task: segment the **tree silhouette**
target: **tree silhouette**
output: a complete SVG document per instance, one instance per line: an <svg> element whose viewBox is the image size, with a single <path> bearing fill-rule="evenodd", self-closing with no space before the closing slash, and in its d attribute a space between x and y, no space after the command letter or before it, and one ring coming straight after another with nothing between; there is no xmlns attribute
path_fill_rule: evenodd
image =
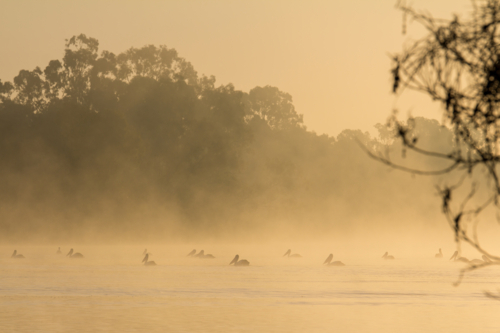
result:
<svg viewBox="0 0 500 333"><path fill-rule="evenodd" d="M198 75L190 63L166 46L148 46L131 49L116 55L108 51L100 51L97 39L82 34L66 40L63 58L31 70L22 69L12 82L0 81L0 238L25 239L40 234L63 238L80 235L89 230L96 231L91 235L121 234L151 236L170 234L169 226L178 226L187 232L222 232L229 225L234 232L259 226L265 228L279 221L288 229L329 230L333 228L347 228L359 214L371 215L373 211L387 206L386 193L398 193L384 185L388 182L387 167L368 159L356 146L356 138L375 150L381 142L360 131L345 130L336 138L308 131L289 94L271 86L256 87L248 92L238 90L232 84L216 85L215 77ZM439 140L439 127L435 122L417 119L416 123L421 125L420 141L434 147ZM339 210L354 212L347 218L332 219ZM369 203L370 209L359 211L360 202ZM422 165L438 165L424 159ZM395 148L398 144L388 139L387 143ZM403 185L410 180L401 176Z"/></svg>
<svg viewBox="0 0 500 333"><path fill-rule="evenodd" d="M421 169L395 162L381 152L368 151L372 157L390 166L416 174L431 175L448 175L448 184L437 187L441 200L442 209L454 233L457 244L465 241L486 257L483 263L470 265L462 270L457 284L461 281L464 273L482 267L500 264L500 256L492 253L480 244L477 233L478 215L490 208L498 210L500 195L500 181L498 172L500 135L500 3L496 0L472 1L474 11L466 20L456 15L450 20L435 19L428 13L418 11L400 2L397 7L403 12L403 33L406 29L406 18L416 21L426 29L428 35L404 48L402 52L393 56L393 92L398 95L408 89L421 92L442 105L444 126L452 131L453 139L438 149L429 149L420 139L415 121L412 117L406 122L399 121L395 113L389 118L388 127L402 143L403 154L410 151L422 157L441 160L441 167L433 169Z"/></svg>
<svg viewBox="0 0 500 333"><path fill-rule="evenodd" d="M176 50L165 46L148 45L141 48L133 48L116 55L108 51L100 51L98 39L81 34L66 40L63 59L50 61L46 67L37 67L33 70L21 70L12 82L0 82L0 204L10 202L6 210L0 210L0 217L4 222L10 214L19 230L32 227L34 218L20 217L20 212L33 212L37 219L44 220L51 215L64 217L50 219L47 224L58 224L65 230L81 228L100 212L115 209L115 216L126 215L141 205L158 205L152 208L175 207L183 224L196 224L219 220L222 215L229 221L240 215L243 207L254 211L251 202L265 201L268 195L277 198L274 206L279 207L285 197L293 197L293 193L284 193L293 187L296 194L301 188L293 186L297 171L307 174L308 169L300 167L303 156L312 156L311 165L321 158L321 152L313 155L310 151L330 152L332 141L306 131L289 95L275 87L257 87L248 93L237 90L232 84L216 86L214 76L199 76L190 63L179 56ZM111 228L120 224L119 220L107 219L106 224ZM30 208L16 210L16 204Z"/></svg>

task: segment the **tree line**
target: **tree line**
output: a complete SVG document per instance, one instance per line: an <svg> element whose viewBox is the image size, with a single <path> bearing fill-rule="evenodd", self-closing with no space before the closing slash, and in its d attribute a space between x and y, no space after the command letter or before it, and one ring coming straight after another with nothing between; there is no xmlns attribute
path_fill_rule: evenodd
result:
<svg viewBox="0 0 500 333"><path fill-rule="evenodd" d="M368 200L387 173L387 168L371 161L357 145L358 140L377 150L392 149L399 144L384 135L384 127L379 127L380 135L377 139L359 131L346 130L336 138L308 131L301 115L295 109L291 96L275 87L256 87L248 92L239 91L232 84L216 86L214 76L199 75L190 63L166 46L148 46L130 49L117 55L107 51L99 53L98 40L81 34L66 41L63 60L53 60L43 69L21 70L12 82L0 82L0 224L3 236L42 232L60 236L81 233L85 230L105 234L126 230L149 234L175 223L182 232L224 227L252 229L270 221L306 223L312 212L318 213L326 224L332 206L350 196L349 205ZM429 132L424 137L439 136L441 141L449 139L436 122L420 119Z"/></svg>

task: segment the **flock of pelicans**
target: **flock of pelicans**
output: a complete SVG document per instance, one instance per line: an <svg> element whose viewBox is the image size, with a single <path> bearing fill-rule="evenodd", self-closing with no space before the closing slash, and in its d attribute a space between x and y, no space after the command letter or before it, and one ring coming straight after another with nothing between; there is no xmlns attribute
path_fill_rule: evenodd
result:
<svg viewBox="0 0 500 333"><path fill-rule="evenodd" d="M483 254L482 259L474 259L470 260L464 257L458 257L458 251L455 251L450 260L467 263L475 265L491 262L493 261L487 256ZM194 248L190 253L187 254L188 257L204 259L212 259L216 257L211 254L205 254L203 249L198 254ZM247 266L250 264L248 260L240 259L238 253L228 265L241 266ZM323 263L323 265L332 266L345 266L345 264L340 261L333 261L333 254L330 254ZM157 264L153 261L149 261L149 254L146 248L143 253L144 257L142 262L146 266L154 266ZM85 258L81 253L75 252L72 247L66 256L73 258ZM301 254L292 254L290 248L282 257L295 258L301 258ZM25 258L22 254L18 254L16 249L11 256L11 258L21 259ZM386 260L395 260L394 256L388 254L388 251L381 257ZM443 254L440 248L439 251L434 257L438 259L443 258ZM59 247L56 253L58 254L62 254L60 247Z"/></svg>
<svg viewBox="0 0 500 333"><path fill-rule="evenodd" d="M70 257L71 258L84 258L84 256L80 253L75 253L73 249L72 247L66 256ZM13 255L12 253L11 258L21 259L25 258L24 255L20 254L17 253L17 250L14 250ZM56 253L57 254L62 254L60 247L59 247Z"/></svg>

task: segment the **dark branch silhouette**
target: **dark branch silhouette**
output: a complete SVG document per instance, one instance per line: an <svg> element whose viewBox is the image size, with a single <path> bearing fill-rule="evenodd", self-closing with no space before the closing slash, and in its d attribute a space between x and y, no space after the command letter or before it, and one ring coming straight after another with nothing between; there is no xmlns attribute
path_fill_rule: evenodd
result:
<svg viewBox="0 0 500 333"><path fill-rule="evenodd" d="M392 161L381 153L364 148L370 157L393 168L420 175L448 175L452 185L442 186L437 188L442 201L442 209L453 231L458 247L461 242L468 243L480 253L491 259L480 264L472 264L461 270L456 286L461 282L464 274L476 269L499 264L500 256L493 255L480 245L477 233L478 216L489 207L498 208L500 191L500 185L498 171L500 140L500 15L500 2L496 0L472 1L473 11L470 17L464 19L456 15L450 20L437 19L426 13L417 11L403 1L398 2L397 7L403 14L403 33L406 33L407 19L417 22L426 29L427 33L422 39L413 42L400 53L392 56L393 64L391 72L393 79L393 92L398 96L407 89L419 91L442 105L443 113L443 126L452 131L454 139L446 153L426 149L419 146L419 139L415 132L415 121L411 118L406 122L399 121L394 113L388 120L387 126L401 143L404 156L408 150L420 156L448 160L450 165L442 169L429 171L408 167ZM485 170L487 199L474 207L475 201L480 200L478 196L478 185L474 178L480 170ZM471 231L468 226L473 219L476 219ZM488 297L499 297L487 292Z"/></svg>

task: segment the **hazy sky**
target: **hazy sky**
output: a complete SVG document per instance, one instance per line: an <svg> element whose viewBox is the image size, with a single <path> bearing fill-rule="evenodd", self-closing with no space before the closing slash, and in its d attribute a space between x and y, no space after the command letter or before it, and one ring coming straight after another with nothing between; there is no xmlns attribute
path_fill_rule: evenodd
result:
<svg viewBox="0 0 500 333"><path fill-rule="evenodd" d="M256 86L273 85L291 94L298 112L303 114L306 127L319 133L336 135L346 128L372 131L373 124L384 122L395 105L400 106L403 116L411 109L412 114L440 118L437 105L426 103L411 96L398 101L391 95L390 62L388 54L398 51L407 37L401 35L402 15L393 8L397 0L331 0L327 1L259 0L229 0L197 1L193 0L159 1L101 1L0 0L0 80L9 81L22 69L44 68L51 59L62 59L65 39L81 33L99 39L100 49L118 53L132 47L140 47L147 44L164 45L177 50L181 56L190 61L200 74L215 75L219 84L233 83L237 89L247 91ZM412 0L413 7L428 10L436 16L449 18L451 12L464 13L470 11L471 5L469 0ZM418 36L417 24L411 24L409 30L410 36Z"/></svg>

